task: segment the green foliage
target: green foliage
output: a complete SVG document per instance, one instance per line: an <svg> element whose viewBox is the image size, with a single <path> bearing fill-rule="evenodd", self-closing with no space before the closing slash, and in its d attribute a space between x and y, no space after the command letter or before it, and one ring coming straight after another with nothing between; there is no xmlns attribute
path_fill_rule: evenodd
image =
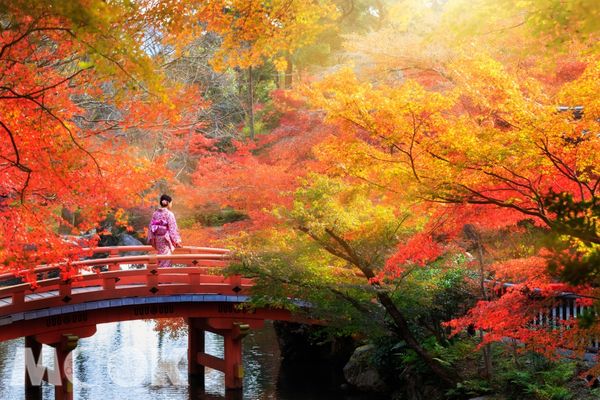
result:
<svg viewBox="0 0 600 400"><path fill-rule="evenodd" d="M560 193L550 193L544 199L544 206L551 212L555 214L555 219L553 222L553 227L555 231L579 238L585 241L592 241L597 240L599 232L598 221L600 218L600 198L594 197L589 200L575 200L572 194L567 192Z"/></svg>
<svg viewBox="0 0 600 400"><path fill-rule="evenodd" d="M203 225L208 227L221 226L225 224L239 221L247 219L247 215L241 212L230 207L226 207L212 213L203 213L196 216L197 221Z"/></svg>
<svg viewBox="0 0 600 400"><path fill-rule="evenodd" d="M580 327L584 329L590 329L593 325L597 323L597 319L598 315L597 311L593 308L585 308L582 312L577 319L577 323Z"/></svg>
<svg viewBox="0 0 600 400"><path fill-rule="evenodd" d="M541 356L532 353L528 353L517 360L517 363L506 360L501 366L501 370L498 375L499 384L505 393L512 399L530 398L540 400L569 400L573 398L572 392L565 386L575 377L576 369L574 363L564 361L556 362L549 361Z"/></svg>
<svg viewBox="0 0 600 400"><path fill-rule="evenodd" d="M391 380L396 379L406 365L414 361L413 357L414 353L410 350L404 341L398 341L397 338L390 336L382 336L373 340L375 348L372 358L373 364L377 369L383 373L384 379Z"/></svg>
<svg viewBox="0 0 600 400"><path fill-rule="evenodd" d="M178 214L178 227L181 229L201 229L201 227L219 227L227 224L245 220L248 218L247 214L231 207L221 207L215 203L197 207L191 212Z"/></svg>
<svg viewBox="0 0 600 400"><path fill-rule="evenodd" d="M335 334L354 333L377 336L385 334L382 311L378 305L372 302L374 291L364 278L349 274L340 276L338 272L344 264L321 249L316 244L296 232L279 232L264 238L254 236L249 247L240 250L239 255L241 262L228 268L230 273L241 273L245 276L256 278L253 289L252 306L263 306L280 307L293 310L300 313L305 312L314 318L327 321L327 329ZM293 299L301 299L306 304L310 304L310 308L304 308ZM260 243L264 244L260 252L254 252L252 248L261 247Z"/></svg>
<svg viewBox="0 0 600 400"><path fill-rule="evenodd" d="M573 257L562 257L557 260L552 260L549 264L551 271L558 271L562 280L576 285L583 284L590 284L596 287L600 281L600 245L593 245L585 253L577 255Z"/></svg>
<svg viewBox="0 0 600 400"><path fill-rule="evenodd" d="M383 336L373 340L375 351L372 356L372 362L378 369L382 377L391 385L402 391L406 390L408 398L414 398L409 388L416 386L418 391L426 387L432 387L439 388L439 383L428 367L423 361L405 342L392 336ZM476 364L479 357L476 347L478 343L474 340L469 338L461 340L455 340L443 346L433 335L421 340L421 345L442 365L449 370L460 371L467 368L470 372ZM468 378L446 393L443 398L452 399L461 399L473 397L479 395L492 393L494 389L489 381L480 378L472 373Z"/></svg>
<svg viewBox="0 0 600 400"><path fill-rule="evenodd" d="M456 387L446 392L447 399L460 399L472 397L489 394L495 392L489 381L484 379L469 379L461 382L457 383Z"/></svg>
<svg viewBox="0 0 600 400"><path fill-rule="evenodd" d="M548 262L550 271L560 277L561 280L575 285L586 284L597 285L599 281L600 249L600 230L598 223L600 216L600 201L597 197L593 197L589 200L577 200L570 192L556 193L551 192L544 199L544 206L556 216L552 224L552 228L555 233L550 248L554 249L555 257Z"/></svg>
<svg viewBox="0 0 600 400"><path fill-rule="evenodd" d="M463 312L464 308L474 301L467 296L469 292L468 284L466 279L470 272L458 266L451 269L433 265L423 268L419 267L414 269L403 280L394 292L392 297L399 307L409 318L414 332L418 333L423 339L433 334L439 342L447 343L446 330L442 327L442 323ZM440 260L440 265L445 260Z"/></svg>
<svg viewBox="0 0 600 400"><path fill-rule="evenodd" d="M459 340L454 340L446 346L443 346L436 342L430 341L430 346L432 350L432 354L444 364L449 366L456 367L467 359L476 356L477 348L477 343L475 339L470 337L466 337Z"/></svg>
<svg viewBox="0 0 600 400"><path fill-rule="evenodd" d="M464 399L483 395L498 394L496 398L510 400L530 399L535 400L554 400L589 399L596 398L591 390L583 385L578 385L577 371L576 364L566 360L552 361L534 353L516 354L501 346L496 346L494 353L494 368L490 379L485 379L478 375L480 365L473 356L477 353L474 340L468 339L461 339L448 348L443 348L440 354L442 358L453 360L453 367L468 369L464 375L464 380L458 383L455 388L447 391L445 399Z"/></svg>
<svg viewBox="0 0 600 400"><path fill-rule="evenodd" d="M382 268L385 257L392 249L401 235L408 232L406 221L408 217L407 213L398 212L396 207L378 201L372 197L372 189L369 185L345 182L341 179L312 173L302 187L297 190L292 210L287 216L292 224L306 228L316 237L321 238L326 241L327 236L326 230L334 231L349 241L356 252L370 258L369 262L376 268Z"/></svg>

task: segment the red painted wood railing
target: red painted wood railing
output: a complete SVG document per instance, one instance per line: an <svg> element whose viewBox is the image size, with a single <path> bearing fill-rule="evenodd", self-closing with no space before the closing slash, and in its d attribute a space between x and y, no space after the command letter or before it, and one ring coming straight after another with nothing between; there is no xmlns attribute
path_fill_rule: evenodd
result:
<svg viewBox="0 0 600 400"><path fill-rule="evenodd" d="M221 270L231 262L231 256L229 250L199 247L186 247L179 249L173 255L158 255L154 253L131 256L116 256L124 252L139 251L151 251L150 246L128 246L126 247L109 247L93 249L92 253L109 253L109 257L76 261L69 264L79 272L65 280L60 277L48 278L49 273L59 271L62 265L39 266L33 270L40 278L35 285L24 283L8 286L0 287L0 317L21 312L101 300L158 295L181 294L203 294L246 295L253 281L237 275L225 276ZM171 260L174 266L167 268L157 268L160 260ZM19 275L14 273L0 275L1 282ZM139 269L120 269L125 265L145 265ZM100 271L107 266L108 270Z"/></svg>

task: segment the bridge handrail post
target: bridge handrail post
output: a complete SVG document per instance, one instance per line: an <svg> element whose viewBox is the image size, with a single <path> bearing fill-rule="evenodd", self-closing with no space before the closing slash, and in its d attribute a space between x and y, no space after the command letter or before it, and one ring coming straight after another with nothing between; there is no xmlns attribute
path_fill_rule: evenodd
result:
<svg viewBox="0 0 600 400"><path fill-rule="evenodd" d="M243 290L242 283L242 276L238 274L234 274L236 275L231 275L228 280L230 285L231 285L231 289L233 293L238 294Z"/></svg>
<svg viewBox="0 0 600 400"><path fill-rule="evenodd" d="M116 278L112 277L103 277L102 280L102 286L103 290L108 290L115 289L116 287Z"/></svg>
<svg viewBox="0 0 600 400"><path fill-rule="evenodd" d="M148 256L147 272L146 276L147 282L147 287L154 289L158 289L157 287L159 282L158 279L158 260L156 254Z"/></svg>
<svg viewBox="0 0 600 400"><path fill-rule="evenodd" d="M25 292L24 290L21 290L14 292L11 297L13 306L17 305L21 305L24 304L25 300Z"/></svg>
<svg viewBox="0 0 600 400"><path fill-rule="evenodd" d="M69 280L64 280L60 282L59 287L59 295L64 298L65 297L70 296L72 293L72 288L71 281Z"/></svg>
<svg viewBox="0 0 600 400"><path fill-rule="evenodd" d="M201 274L200 271L196 270L193 270L188 273L189 280L189 284L195 286L200 285L200 278Z"/></svg>
<svg viewBox="0 0 600 400"><path fill-rule="evenodd" d="M147 269L150 270L154 269L158 267L158 262L157 255L155 254L151 254L149 255L148 256Z"/></svg>

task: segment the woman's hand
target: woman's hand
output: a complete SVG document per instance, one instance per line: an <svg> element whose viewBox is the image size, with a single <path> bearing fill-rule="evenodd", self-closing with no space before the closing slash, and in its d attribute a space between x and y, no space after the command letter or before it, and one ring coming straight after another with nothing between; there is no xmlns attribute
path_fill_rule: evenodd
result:
<svg viewBox="0 0 600 400"><path fill-rule="evenodd" d="M182 246L182 242L180 241L181 242L176 242L175 245L176 248L181 248Z"/></svg>

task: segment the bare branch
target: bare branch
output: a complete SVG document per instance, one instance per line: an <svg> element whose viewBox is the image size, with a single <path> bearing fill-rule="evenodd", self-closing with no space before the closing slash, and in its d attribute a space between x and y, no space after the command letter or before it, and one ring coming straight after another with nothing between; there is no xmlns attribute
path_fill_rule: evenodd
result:
<svg viewBox="0 0 600 400"><path fill-rule="evenodd" d="M83 69L82 69L67 77L49 86L44 87L29 93L21 94L15 91L12 88L4 86L0 86L0 89L12 93L12 96L0 96L0 99L8 99L31 98L35 98L47 91L55 88L71 80L83 72L93 67L88 67Z"/></svg>
<svg viewBox="0 0 600 400"><path fill-rule="evenodd" d="M33 21L28 29L22 34L10 42L6 43L0 50L0 58L2 58L7 50L11 47L15 45L24 39L29 35L35 32L48 31L63 31L68 32L69 30L63 27L45 27L31 28L38 21Z"/></svg>

